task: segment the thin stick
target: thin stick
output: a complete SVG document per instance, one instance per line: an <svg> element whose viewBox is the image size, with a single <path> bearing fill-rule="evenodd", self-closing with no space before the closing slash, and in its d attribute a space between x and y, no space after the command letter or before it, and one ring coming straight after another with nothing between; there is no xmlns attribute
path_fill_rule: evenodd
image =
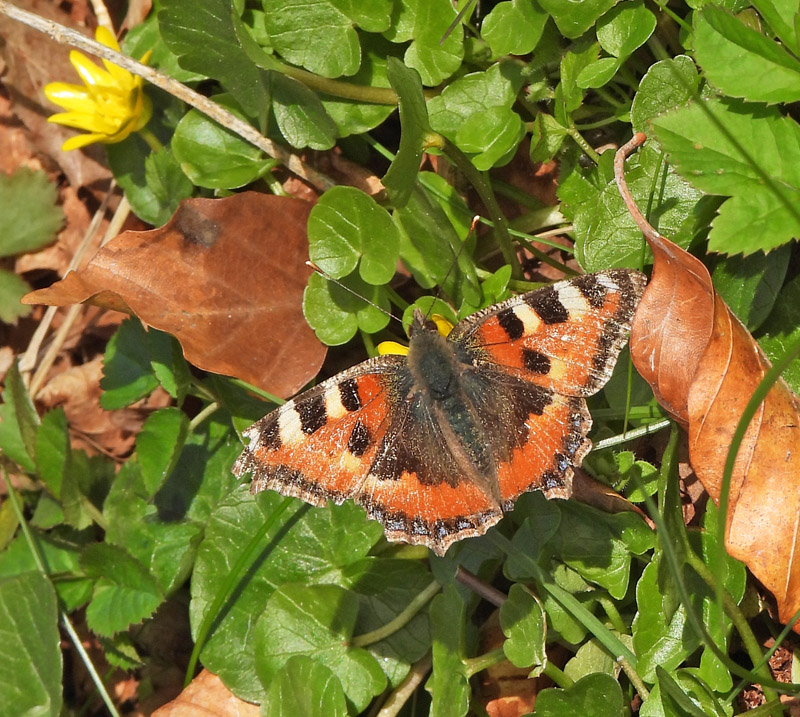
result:
<svg viewBox="0 0 800 717"><path fill-rule="evenodd" d="M230 130L271 156L277 159L289 170L322 191L335 186L334 180L302 163L299 157L263 136L253 127L216 103L173 79L167 75L107 47L65 26L48 20L10 4L5 0L0 0L0 13L46 34L59 44L72 46L96 56L107 60L144 79L202 112L217 123Z"/></svg>
<svg viewBox="0 0 800 717"><path fill-rule="evenodd" d="M403 681L392 693L378 713L377 717L395 717L399 712L423 680L432 667L432 658L430 653L429 653L416 663L412 665L409 673Z"/></svg>
<svg viewBox="0 0 800 717"><path fill-rule="evenodd" d="M485 582L469 571L459 566L455 576L456 580L464 585L483 598L497 607L501 607L508 598L504 593Z"/></svg>
<svg viewBox="0 0 800 717"><path fill-rule="evenodd" d="M625 159L646 141L646 135L640 132L635 134L630 141L617 150L614 160L614 176L620 193L628 210L638 227L648 240L659 243L665 239L647 220L641 212L631 194L626 182L624 172Z"/></svg>

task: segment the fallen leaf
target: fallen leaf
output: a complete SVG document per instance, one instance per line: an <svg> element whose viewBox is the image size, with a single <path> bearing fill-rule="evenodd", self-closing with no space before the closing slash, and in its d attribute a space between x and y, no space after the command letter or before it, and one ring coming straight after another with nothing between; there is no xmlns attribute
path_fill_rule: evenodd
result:
<svg viewBox="0 0 800 717"><path fill-rule="evenodd" d="M649 381L660 403L688 429L690 462L708 494L719 505L724 466L735 429L749 399L771 365L751 335L713 289L709 275L703 264L662 236L648 224L634 204L623 179L624 156L645 141L641 133L617 153L615 165L618 185L629 210L646 237L654 256L654 272L634 317L631 335L631 356L638 371ZM737 454L730 487L725 544L730 555L744 562L776 599L780 619L787 623L800 607L800 455L800 402L781 378L773 386L749 425Z"/></svg>
<svg viewBox="0 0 800 717"><path fill-rule="evenodd" d="M153 717L258 717L260 710L259 706L241 700L231 693L218 677L204 669L177 698L153 712Z"/></svg>
<svg viewBox="0 0 800 717"><path fill-rule="evenodd" d="M100 250L85 267L49 287L26 295L23 302L57 305L85 302L135 314L147 325L176 335L189 362L207 371L235 376L284 398L295 393L318 372L326 352L304 320L301 305L304 288L311 270L306 264L308 247L305 227L310 205L300 200L246 192L222 199L193 199L183 202L171 220L161 228L143 232L124 232Z"/></svg>

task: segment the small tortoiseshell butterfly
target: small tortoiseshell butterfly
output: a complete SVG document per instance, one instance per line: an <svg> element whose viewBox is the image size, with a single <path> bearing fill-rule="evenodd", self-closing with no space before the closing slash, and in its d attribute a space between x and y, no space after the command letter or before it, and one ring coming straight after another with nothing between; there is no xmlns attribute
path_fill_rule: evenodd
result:
<svg viewBox="0 0 800 717"><path fill-rule="evenodd" d="M408 356L382 355L363 362L317 385L258 421L243 434L251 440L233 468L237 476L252 473L252 493L271 489L318 506L351 498L383 525L387 539L424 544L441 556L454 541L485 533L524 491L540 489L549 497L569 498L574 470L592 446L586 435L592 423L584 398L595 393L607 382L630 327L630 321L645 284L645 276L632 270L612 270L571 279L513 298L480 311L459 322L446 338L417 311L410 333Z"/></svg>

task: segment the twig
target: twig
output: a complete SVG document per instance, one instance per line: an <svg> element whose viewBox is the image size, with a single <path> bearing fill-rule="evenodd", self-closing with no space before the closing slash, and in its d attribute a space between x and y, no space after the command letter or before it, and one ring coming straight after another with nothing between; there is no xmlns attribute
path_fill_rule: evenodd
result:
<svg viewBox="0 0 800 717"><path fill-rule="evenodd" d="M477 594L484 599L498 607L502 606L507 599L506 595L489 584L485 582L469 571L459 566L455 576L456 580Z"/></svg>
<svg viewBox="0 0 800 717"><path fill-rule="evenodd" d="M378 713L377 717L395 717L399 712L423 680L432 667L432 661L431 654L429 653L416 663L412 665L409 673L400 685L394 690Z"/></svg>
<svg viewBox="0 0 800 717"><path fill-rule="evenodd" d="M335 186L334 180L310 168L295 155L260 134L256 129L216 103L165 74L111 49L65 26L48 20L13 5L4 0L0 0L0 13L46 34L59 44L69 45L111 62L140 77L197 109L219 124L235 133L272 157L276 158L289 170L322 191Z"/></svg>

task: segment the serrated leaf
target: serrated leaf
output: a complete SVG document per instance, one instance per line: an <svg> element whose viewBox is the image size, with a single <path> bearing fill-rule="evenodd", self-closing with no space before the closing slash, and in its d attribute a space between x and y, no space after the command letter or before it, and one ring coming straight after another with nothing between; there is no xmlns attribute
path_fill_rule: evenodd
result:
<svg viewBox="0 0 800 717"><path fill-rule="evenodd" d="M532 162L546 162L553 158L558 151L569 131L562 126L550 115L539 111L533 124L530 143L530 157Z"/></svg>
<svg viewBox="0 0 800 717"><path fill-rule="evenodd" d="M674 58L659 61L650 66L640 82L639 87L631 106L631 121L636 131L645 131L645 121L675 107L682 107L688 102L699 83L699 76L694 62L687 55L679 55Z"/></svg>
<svg viewBox="0 0 800 717"><path fill-rule="evenodd" d="M255 664L258 675L263 685L269 685L275 676L291 657L298 655L310 657L331 669L339 680L346 696L359 713L385 688L386 678L377 662L365 649L349 647L358 612L358 602L355 595L339 585L296 585L288 584L280 587L269 597L255 625L254 645L256 656Z"/></svg>
<svg viewBox="0 0 800 717"><path fill-rule="evenodd" d="M656 26L656 17L644 4L643 0L620 3L603 15L597 23L597 38L602 48L609 54L621 59L625 59L648 40Z"/></svg>
<svg viewBox="0 0 800 717"><path fill-rule="evenodd" d="M148 495L153 496L169 475L179 458L188 434L189 420L183 412L176 408L163 408L151 414L146 420L136 439L137 456L142 469L143 482Z"/></svg>
<svg viewBox="0 0 800 717"><path fill-rule="evenodd" d="M785 246L767 254L758 252L746 258L739 256L721 257L713 267L712 280L715 289L729 307L751 332L756 330L772 311L787 272L791 251L791 246Z"/></svg>
<svg viewBox="0 0 800 717"><path fill-rule="evenodd" d="M703 109L696 103L649 120L672 164L695 186L708 193L732 196L722 206L709 234L709 250L727 254L750 254L758 250L768 251L800 235L800 150L800 127L793 119L783 116L777 109L745 104L738 100L705 100Z"/></svg>
<svg viewBox="0 0 800 717"><path fill-rule="evenodd" d="M272 109L278 128L285 139L294 147L321 150L330 149L335 143L337 136L337 129L316 93L311 90L299 81L276 72L270 72L270 84L272 100Z"/></svg>
<svg viewBox="0 0 800 717"><path fill-rule="evenodd" d="M256 677L253 626L253 616L261 613L268 598L278 586L287 584L336 583L340 581L340 569L363 558L382 534L380 524L366 520L364 511L351 503L323 508L303 509L298 513L300 501L293 501L291 510L284 513L256 553L260 557L227 605L224 618L211 634L202 653L202 660L205 666L224 680L227 686L242 698L257 701L264 699L264 688ZM193 629L197 630L201 620L235 561L252 536L286 498L268 491L251 496L246 485L231 492L214 508L200 548L191 581L192 599L190 613Z"/></svg>
<svg viewBox="0 0 800 717"><path fill-rule="evenodd" d="M53 496L58 500L61 496L61 487L65 467L70 455L70 440L66 415L61 407L47 413L43 416L36 436L36 461L39 477Z"/></svg>
<svg viewBox="0 0 800 717"><path fill-rule="evenodd" d="M0 579L0 694L4 695L0 703L0 716L15 717L19 715L59 715L62 707L62 662L58 621L58 605L55 592L48 579L38 572L28 572L17 576Z"/></svg>
<svg viewBox="0 0 800 717"><path fill-rule="evenodd" d="M58 195L56 187L43 171L35 171L25 167L21 167L11 174L0 173L0 204L3 208L0 218L0 256L9 256L38 249L53 241L64 220L63 211L56 204Z"/></svg>
<svg viewBox="0 0 800 717"><path fill-rule="evenodd" d="M509 55L523 55L532 51L542 36L548 16L535 0L507 0L498 3L483 20L481 26L481 35L491 48L493 53L498 56Z"/></svg>
<svg viewBox="0 0 800 717"><path fill-rule="evenodd" d="M299 715L306 717L348 717L348 711L341 683L328 667L309 657L298 655L290 657L269 683L265 699L261 705L261 714L267 717L295 717Z"/></svg>
<svg viewBox="0 0 800 717"><path fill-rule="evenodd" d="M719 8L709 5L695 15L694 47L697 60L711 84L730 96L743 98L750 101L772 103L797 101L800 97L800 62L778 43L746 25L739 19Z"/></svg>
<svg viewBox="0 0 800 717"><path fill-rule="evenodd" d="M131 671L143 667L144 663L137 651L129 634L125 633L121 633L111 638L99 637L99 641L103 649L104 658L113 666L126 671Z"/></svg>
<svg viewBox="0 0 800 717"><path fill-rule="evenodd" d="M30 314L32 307L23 305L19 300L31 290L27 282L16 274L0 268L0 322L14 325L18 318L24 317Z"/></svg>
<svg viewBox="0 0 800 717"><path fill-rule="evenodd" d="M93 543L86 547L80 557L80 563L87 575L96 579L92 599L86 611L87 623L92 630L102 636L109 637L150 616L162 601L163 596L152 576L141 563L120 547L105 543Z"/></svg>
<svg viewBox="0 0 800 717"><path fill-rule="evenodd" d="M132 318L124 321L108 343L104 359L104 376L100 383L104 392L101 396L100 403L107 411L124 407L148 395L158 386L158 381L153 372L147 348L146 332L138 319Z"/></svg>
<svg viewBox="0 0 800 717"><path fill-rule="evenodd" d="M354 271L358 265L360 278L372 285L386 284L394 275L399 254L399 234L388 213L364 192L353 187L340 186L327 191L312 209L308 221L309 257L320 269L334 278L341 279Z"/></svg>
<svg viewBox="0 0 800 717"><path fill-rule="evenodd" d="M407 68L397 58L389 57L387 61L387 78L398 97L398 107L401 124L401 136L398 151L382 181L395 207L406 206L416 183L425 140L430 128L428 113L419 76L415 70Z"/></svg>
<svg viewBox="0 0 800 717"><path fill-rule="evenodd" d="M425 86L436 86L458 69L464 56L463 29L460 23L448 33L448 29L456 16L455 8L446 0L400 0L393 16L391 26L384 32L384 36L396 43L411 41L403 59L406 66L418 71Z"/></svg>
<svg viewBox="0 0 800 717"><path fill-rule="evenodd" d="M268 171L276 163L273 159L265 157L260 149L215 122L197 110L189 110L178 124L171 142L171 148L183 172L195 185L215 189L228 189L237 188L250 183ZM212 99L241 119L246 119L232 97L224 95L217 95Z"/></svg>
<svg viewBox="0 0 800 717"><path fill-rule="evenodd" d="M579 37L597 22L599 18L615 4L617 0L584 0L579 3L569 0L539 0L540 4L554 19L558 28L565 37L572 39Z"/></svg>
<svg viewBox="0 0 800 717"><path fill-rule="evenodd" d="M40 420L20 373L17 361L13 361L6 374L2 396L3 403L0 407L0 447L6 455L27 470L33 472L36 453L36 436Z"/></svg>
<svg viewBox="0 0 800 717"><path fill-rule="evenodd" d="M772 312L764 324L762 324L758 342L769 358L773 363L778 360L800 336L800 277L796 277L784 285L779 294ZM800 358L795 358L783 373L783 377L796 394L800 394Z"/></svg>
<svg viewBox="0 0 800 717"><path fill-rule="evenodd" d="M462 717L468 713L470 689L463 659L465 655L465 634L466 612L465 605L454 585L451 583L446 585L442 594L436 596L431 603L430 612L433 639L432 652L432 675L424 687L432 696L431 716L436 717Z"/></svg>
<svg viewBox="0 0 800 717"><path fill-rule="evenodd" d="M516 667L539 667L531 676L536 676L546 664L547 657L545 650L546 628L545 614L539 601L521 584L515 583L510 588L508 598L500 608L500 622L503 632L507 638L503 645L504 654Z"/></svg>
<svg viewBox="0 0 800 717"><path fill-rule="evenodd" d="M158 15L160 32L170 50L178 56L182 68L217 79L227 91L231 93L250 117L261 117L269 105L266 72L255 65L243 47L237 31L237 26L240 22L233 5L227 0L197 0L188 4L179 0L165 0Z"/></svg>
<svg viewBox="0 0 800 717"><path fill-rule="evenodd" d="M624 712L623 695L619 682L607 674L598 673L586 676L567 689L546 689L539 692L536 699L536 717L560 717L564 715L590 715L594 717L620 717Z"/></svg>

